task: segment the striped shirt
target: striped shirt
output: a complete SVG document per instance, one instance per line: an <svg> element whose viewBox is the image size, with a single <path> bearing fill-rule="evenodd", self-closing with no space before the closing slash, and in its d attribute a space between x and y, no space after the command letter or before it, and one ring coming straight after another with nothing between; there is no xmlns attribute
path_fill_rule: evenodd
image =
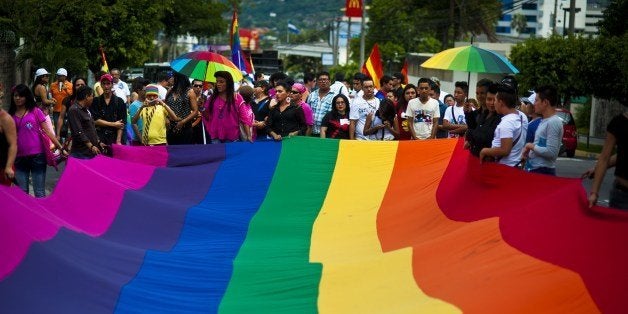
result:
<svg viewBox="0 0 628 314"><path fill-rule="evenodd" d="M313 117L314 123L312 130L312 134L320 134L320 130L323 118L326 114L331 111L332 105L332 100L336 94L330 90L324 97L320 98L318 92L312 92L308 97L307 102L311 108L313 113Z"/></svg>

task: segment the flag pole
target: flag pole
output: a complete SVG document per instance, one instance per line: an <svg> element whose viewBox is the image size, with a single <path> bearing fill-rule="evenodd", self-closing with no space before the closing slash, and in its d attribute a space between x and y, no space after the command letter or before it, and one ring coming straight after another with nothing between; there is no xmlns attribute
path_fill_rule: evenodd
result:
<svg viewBox="0 0 628 314"><path fill-rule="evenodd" d="M361 10L362 8L360 31L360 37L361 35L360 42L360 64L364 64L365 60L365 34L364 30L365 26L365 4L363 1Z"/></svg>

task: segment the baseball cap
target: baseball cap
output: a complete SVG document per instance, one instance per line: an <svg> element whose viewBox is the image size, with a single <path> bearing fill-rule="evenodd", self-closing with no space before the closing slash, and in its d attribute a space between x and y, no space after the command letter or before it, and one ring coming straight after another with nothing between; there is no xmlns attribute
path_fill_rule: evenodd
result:
<svg viewBox="0 0 628 314"><path fill-rule="evenodd" d="M35 74L35 78L36 78L43 75L48 75L50 74L47 70L43 68L40 68L36 70Z"/></svg>
<svg viewBox="0 0 628 314"><path fill-rule="evenodd" d="M516 79L512 75L508 75L502 79L498 86L498 90L502 92L507 92L516 95L518 86Z"/></svg>
<svg viewBox="0 0 628 314"><path fill-rule="evenodd" d="M56 75L61 76L67 76L67 74L68 74L66 69L64 68L59 68L56 73Z"/></svg>
<svg viewBox="0 0 628 314"><path fill-rule="evenodd" d="M113 77L109 74L105 74L101 76L99 81L101 82L106 80L112 82L113 82Z"/></svg>
<svg viewBox="0 0 628 314"><path fill-rule="evenodd" d="M532 104L534 104L536 99L537 94L536 93L532 93L528 98L528 101Z"/></svg>

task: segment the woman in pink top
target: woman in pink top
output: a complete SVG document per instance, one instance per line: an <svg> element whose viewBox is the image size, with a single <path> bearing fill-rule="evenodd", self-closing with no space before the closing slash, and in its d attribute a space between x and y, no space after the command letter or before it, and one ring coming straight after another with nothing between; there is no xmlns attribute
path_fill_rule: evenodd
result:
<svg viewBox="0 0 628 314"><path fill-rule="evenodd" d="M15 177L20 188L29 194L29 179L32 174L32 183L35 197L45 197L45 191L44 187L47 164L42 141L39 130L43 129L45 133L57 149L62 149L62 146L51 131L46 125L46 118L44 114L36 105L34 95L26 85L20 84L15 87L12 92L12 99L9 111L15 122L17 133L17 156L15 162L15 166L16 170Z"/></svg>
<svg viewBox="0 0 628 314"><path fill-rule="evenodd" d="M304 114L305 120L307 127L306 132L306 136L311 134L312 127L314 123L313 118L313 112L310 106L303 100L302 96L307 90L303 84L299 83L294 83L291 88L290 94L293 99L298 97L299 101L297 101L297 105L299 105L302 109Z"/></svg>
<svg viewBox="0 0 628 314"><path fill-rule="evenodd" d="M206 100L204 107L203 116L206 130L210 134L212 143L219 143L232 142L240 140L252 141L250 129L252 122L248 114L247 106L244 103L243 99L239 94L235 93L233 79L230 73L226 71L217 71L214 75L216 79L216 83L211 97ZM240 134L241 124L243 132L242 139Z"/></svg>

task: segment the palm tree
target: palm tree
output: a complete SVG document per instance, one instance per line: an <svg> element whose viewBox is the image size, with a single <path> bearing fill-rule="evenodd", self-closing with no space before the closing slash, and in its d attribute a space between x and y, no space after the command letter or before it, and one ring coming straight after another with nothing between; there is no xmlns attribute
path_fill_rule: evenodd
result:
<svg viewBox="0 0 628 314"><path fill-rule="evenodd" d="M522 14L515 14L512 19L511 24L511 28L515 29L519 37L521 33L526 33L527 27L527 22L526 17Z"/></svg>

